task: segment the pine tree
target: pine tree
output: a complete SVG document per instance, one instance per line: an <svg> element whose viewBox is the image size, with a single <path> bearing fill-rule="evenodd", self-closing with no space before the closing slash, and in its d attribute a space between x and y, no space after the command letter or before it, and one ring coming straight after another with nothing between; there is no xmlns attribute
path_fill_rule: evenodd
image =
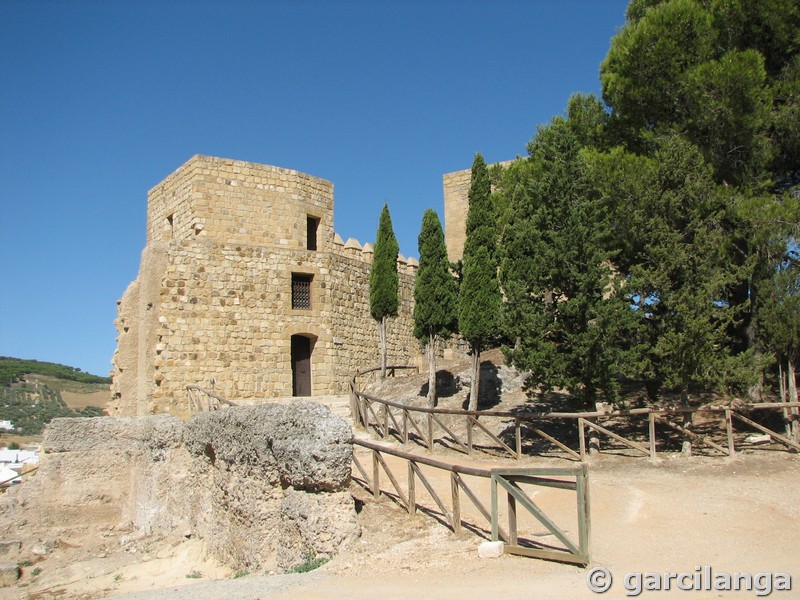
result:
<svg viewBox="0 0 800 600"><path fill-rule="evenodd" d="M385 203L381 212L374 250L373 260L370 273L370 308L372 317L378 322L381 357L381 377L385 378L387 362L387 339L386 330L387 318L397 316L399 304L398 289L399 280L397 268L397 262L399 251L399 246L394 234L388 207Z"/></svg>
<svg viewBox="0 0 800 600"><path fill-rule="evenodd" d="M701 154L719 190L704 195L718 200L703 217L703 199L695 194L697 181L709 179L688 162L689 152L671 159L676 171L688 175L685 180L653 181L664 192L648 191L673 223L684 221L694 230L682 236L680 227L642 218L626 249L635 280L656 284L663 312L649 311L658 342L652 365L662 371L664 383L716 378L736 362L740 386L756 373L760 351L774 352L769 340L760 338L769 319L757 314L769 304L760 301L761 294L771 295L781 253L774 249L791 245L798 218L785 218L800 207L797 192L800 180L800 4L792 0L732 0L705 2L698 0L633 0L628 8L626 24L613 39L601 69L603 98L610 110L608 131L613 131L612 142L649 159L680 149L673 143L670 151L664 139L684 139ZM661 361L658 355L679 357L682 353L687 371L682 375ZM648 260L659 245L665 258L660 269ZM651 209L640 197L633 203L645 217ZM706 273L702 275L684 267L693 261ZM713 252L709 259L698 258L705 245ZM725 359L712 366L701 354ZM708 259L720 261L711 269ZM713 323L726 322L722 330ZM700 277L700 287L691 287ZM693 361L699 372L691 371ZM749 392L754 397L759 386Z"/></svg>
<svg viewBox="0 0 800 600"><path fill-rule="evenodd" d="M472 376L469 405L469 410L477 410L480 385L480 352L499 337L500 316L502 304L497 276L496 247L497 237L495 213L491 197L491 185L485 160L477 153L472 166L467 223L467 231L464 249L462 279L459 294L459 308L458 321L460 333L469 344L472 361Z"/></svg>
<svg viewBox="0 0 800 600"><path fill-rule="evenodd" d="M796 378L797 365L800 360L800 263L797 250L787 252L786 258L775 272L770 287L765 286L759 300L759 322L762 333L761 343L776 357L778 364L778 381L781 401L798 402ZM796 419L792 424L791 431L797 440L800 425ZM791 412L800 413L796 408Z"/></svg>
<svg viewBox="0 0 800 600"><path fill-rule="evenodd" d="M577 136L568 122L556 118L551 125L541 129L529 147L530 158L516 170L516 176L524 178L511 205L508 223L503 233L501 280L506 300L505 307L507 336L516 343L504 351L509 362L521 370L529 371L528 388L548 391L556 387L566 388L581 404L591 404L601 396L610 401L618 400L617 375L630 373L635 361L636 324L631 312L629 299L622 293L612 266L613 251L608 205L592 191Z"/></svg>
<svg viewBox="0 0 800 600"><path fill-rule="evenodd" d="M414 336L426 345L429 374L428 401L431 408L436 405L436 378L435 355L437 339L446 339L457 329L457 289L455 280L450 272L443 232L437 213L429 208L424 214L420 233L418 239L419 263L414 290L415 303L414 312Z"/></svg>

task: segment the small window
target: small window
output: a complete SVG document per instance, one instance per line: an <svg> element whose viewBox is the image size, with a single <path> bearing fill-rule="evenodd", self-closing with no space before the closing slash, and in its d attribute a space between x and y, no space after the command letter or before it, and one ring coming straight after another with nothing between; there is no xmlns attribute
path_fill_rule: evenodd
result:
<svg viewBox="0 0 800 600"><path fill-rule="evenodd" d="M311 309L311 284L313 276L306 274L300 274L292 273L292 309Z"/></svg>
<svg viewBox="0 0 800 600"><path fill-rule="evenodd" d="M320 219L311 216L307 216L307 250L317 251L317 232Z"/></svg>
<svg viewBox="0 0 800 600"><path fill-rule="evenodd" d="M174 213L168 215L166 219L167 223L167 234L170 240L173 238L174 232Z"/></svg>

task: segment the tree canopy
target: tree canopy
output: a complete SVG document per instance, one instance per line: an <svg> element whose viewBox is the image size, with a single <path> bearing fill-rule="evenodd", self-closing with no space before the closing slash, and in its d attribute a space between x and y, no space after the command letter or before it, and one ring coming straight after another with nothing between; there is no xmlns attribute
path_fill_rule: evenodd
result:
<svg viewBox="0 0 800 600"><path fill-rule="evenodd" d="M397 316L399 306L397 261L399 253L399 246L394 233L388 205L384 204L379 221L370 275L370 308L372 317L377 321L387 317Z"/></svg>
<svg viewBox="0 0 800 600"><path fill-rule="evenodd" d="M421 341L426 342L430 336L438 336L447 337L457 330L457 289L455 280L451 273L441 223L435 210L427 209L424 214L420 233L418 239L419 261L414 290L415 303L414 312L414 336Z"/></svg>
<svg viewBox="0 0 800 600"><path fill-rule="evenodd" d="M787 363L783 371L794 373L799 335L794 326L800 221L800 5L790 0L632 0L625 25L613 39L600 71L603 98L580 94L570 97L565 115L540 128L528 147L528 156L512 163L495 183L502 207L499 253L507 359L528 372L531 389L565 388L579 401L616 398L620 379L647 380L651 389L679 389L686 399L696 387L752 394L771 360Z"/></svg>

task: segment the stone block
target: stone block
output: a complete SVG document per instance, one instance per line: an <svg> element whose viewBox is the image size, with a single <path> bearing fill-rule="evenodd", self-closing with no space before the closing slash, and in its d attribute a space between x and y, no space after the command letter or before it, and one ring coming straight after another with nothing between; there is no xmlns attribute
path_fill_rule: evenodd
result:
<svg viewBox="0 0 800 600"><path fill-rule="evenodd" d="M480 544L478 548L478 556L481 558L497 558L503 555L504 551L504 543L501 541L485 541Z"/></svg>

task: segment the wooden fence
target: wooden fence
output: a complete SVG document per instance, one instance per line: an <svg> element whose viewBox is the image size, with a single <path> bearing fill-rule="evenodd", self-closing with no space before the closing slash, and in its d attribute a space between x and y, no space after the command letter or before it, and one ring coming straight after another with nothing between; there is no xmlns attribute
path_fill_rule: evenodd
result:
<svg viewBox="0 0 800 600"><path fill-rule="evenodd" d="M462 498L470 501L487 523L492 541L503 540L506 553L584 565L590 561L590 521L588 467L584 464L576 467L509 469L481 469L444 462L383 446L369 441L355 439L353 445L370 450L372 458L371 467L363 465L354 452L353 463L360 477L354 473L354 479L377 498L383 493L404 507L410 516L414 516L419 506L417 499L417 482L421 483L438 508L441 520L457 535L465 529L480 536L483 532L480 527L467 521L462 514ZM522 484L576 491L578 541L573 540L523 491ZM518 520L520 506L525 509L564 546L560 547L520 535ZM434 485L421 469L420 464L450 473L450 496L437 492ZM407 463L407 485L402 486L383 455L396 456ZM489 479L491 484L488 506L474 486L469 483L468 477ZM500 525L500 489L506 493L507 517L507 530ZM381 490L381 471L385 474L394 491Z"/></svg>
<svg viewBox="0 0 800 600"><path fill-rule="evenodd" d="M606 436L633 453L655 459L658 451L658 432L675 432L681 439L682 452L691 454L692 446L701 446L713 454L731 456L736 452L735 432L739 435L740 449L746 434L755 429L791 451L800 451L797 429L799 403L766 403L659 409L646 408L584 412L532 412L478 411L413 406L372 396L359 390L357 383L358 378L373 373L378 369L367 369L354 375L350 383L351 412L355 424L372 431L384 439L393 437L403 444L414 442L425 447L432 452L437 444L471 455L475 449L499 451L519 460L525 453L523 438L539 438L554 446L562 457L578 461L586 460L587 453L600 451L600 435ZM726 440L722 443L694 430L692 424L698 413L710 414L725 427ZM781 413L786 433L780 433L752 419L752 412L771 411ZM555 422L562 422L562 430L577 427L577 449L544 429ZM612 430L608 422L620 420L627 424L626 429L636 429L634 422L647 423L647 431L637 439ZM488 439L490 445L476 444L475 437L476 432ZM506 436L487 426L487 420L504 429ZM744 424L750 431L734 431L734 421ZM461 421L463 433L456 433L453 423ZM392 370L415 367L393 366Z"/></svg>
<svg viewBox="0 0 800 600"><path fill-rule="evenodd" d="M6 488L12 485L12 482L16 479L20 479L20 483L21 482L39 469L38 465L26 470L16 474L12 477L7 478L0 481L0 490L5 491Z"/></svg>
<svg viewBox="0 0 800 600"><path fill-rule="evenodd" d="M218 410L228 406L237 406L237 404L218 395L212 392L195 385L191 385L186 387L188 394L188 407L190 413Z"/></svg>

